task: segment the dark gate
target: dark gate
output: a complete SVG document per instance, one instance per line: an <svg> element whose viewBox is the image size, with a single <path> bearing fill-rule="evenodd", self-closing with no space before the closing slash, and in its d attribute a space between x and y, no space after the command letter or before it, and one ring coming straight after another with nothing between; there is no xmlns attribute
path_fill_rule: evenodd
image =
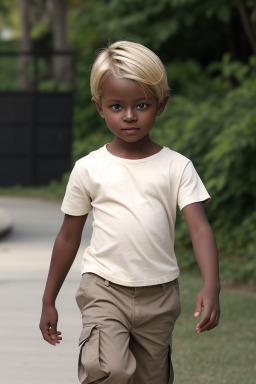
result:
<svg viewBox="0 0 256 384"><path fill-rule="evenodd" d="M23 185L32 185L45 184L54 179L60 179L61 175L70 168L72 113L72 104L73 94L71 80L71 71L73 74L73 55L69 52L54 52L50 54L34 53L2 53L0 55L0 186ZM63 62L65 56L66 68L58 78L53 76L53 61L56 57ZM8 74L9 66L11 67L11 57L17 63L10 69L10 78L5 78L2 83L7 90L3 90L1 83L3 71L1 62L5 61L4 72ZM23 71L21 75L16 68L21 68L20 61L23 57ZM26 90L14 91L15 85ZM11 76L14 72L13 79Z"/></svg>

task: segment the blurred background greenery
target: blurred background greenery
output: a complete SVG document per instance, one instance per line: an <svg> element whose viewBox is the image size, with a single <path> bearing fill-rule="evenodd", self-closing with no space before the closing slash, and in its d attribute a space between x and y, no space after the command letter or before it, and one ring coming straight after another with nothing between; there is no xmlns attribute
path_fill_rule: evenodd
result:
<svg viewBox="0 0 256 384"><path fill-rule="evenodd" d="M220 252L221 276L223 281L256 283L256 238L255 234L256 214L256 180L255 163L256 139L256 0L146 0L90 0L84 1L68 0L2 0L0 4L0 50L5 51L24 49L74 49L76 59L75 76L75 98L73 128L72 162L111 140L111 136L90 101L89 79L91 66L97 50L116 40L127 39L144 44L155 51L166 65L171 92L169 104L163 116L158 119L152 135L157 142L181 153L192 160L212 197L212 202L206 206L207 214L215 232ZM195 267L187 228L178 214L176 240L177 255L182 269L191 271ZM60 182L53 181L49 186L35 189L17 187L9 189L1 189L1 193L21 193L62 198L68 177L66 173ZM8 73L11 64L7 59L1 61L0 74L0 84L11 89L16 87ZM58 26L63 25L59 31L64 39L58 40ZM53 4L60 6L55 10Z"/></svg>

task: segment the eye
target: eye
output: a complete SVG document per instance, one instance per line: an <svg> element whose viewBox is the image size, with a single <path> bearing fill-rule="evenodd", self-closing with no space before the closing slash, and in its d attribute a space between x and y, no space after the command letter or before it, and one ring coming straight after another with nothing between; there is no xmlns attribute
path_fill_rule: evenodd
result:
<svg viewBox="0 0 256 384"><path fill-rule="evenodd" d="M115 105L111 105L110 108L113 110L118 111L122 109L121 105L117 104L113 104Z"/></svg>
<svg viewBox="0 0 256 384"><path fill-rule="evenodd" d="M138 103L137 109L141 110L145 109L150 105L145 103L140 103L139 105Z"/></svg>

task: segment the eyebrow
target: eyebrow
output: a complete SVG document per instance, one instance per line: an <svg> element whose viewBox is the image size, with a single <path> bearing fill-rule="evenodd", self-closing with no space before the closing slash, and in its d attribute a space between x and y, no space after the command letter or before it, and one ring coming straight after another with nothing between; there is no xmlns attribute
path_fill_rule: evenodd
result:
<svg viewBox="0 0 256 384"><path fill-rule="evenodd" d="M150 100L153 98L147 97L142 97L137 99L134 101L138 102L142 100ZM114 99L108 99L108 102L120 102L124 100Z"/></svg>

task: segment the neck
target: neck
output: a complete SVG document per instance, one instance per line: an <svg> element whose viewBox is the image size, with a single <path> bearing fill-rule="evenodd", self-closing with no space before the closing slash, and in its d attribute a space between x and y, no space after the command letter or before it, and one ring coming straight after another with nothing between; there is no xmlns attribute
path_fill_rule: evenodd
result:
<svg viewBox="0 0 256 384"><path fill-rule="evenodd" d="M115 137L113 141L109 144L107 148L108 148L109 152L116 156L123 158L134 159L139 159L147 157L155 154L161 150L163 147L153 142L148 135L139 140L135 142L130 143L122 140L117 137Z"/></svg>

